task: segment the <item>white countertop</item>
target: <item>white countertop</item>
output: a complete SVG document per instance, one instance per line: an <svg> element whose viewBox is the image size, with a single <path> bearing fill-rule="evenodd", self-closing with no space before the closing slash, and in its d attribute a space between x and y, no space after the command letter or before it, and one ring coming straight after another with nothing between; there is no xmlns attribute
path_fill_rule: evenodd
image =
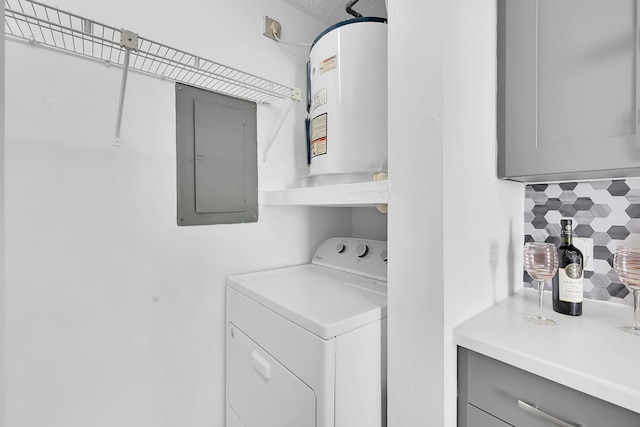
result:
<svg viewBox="0 0 640 427"><path fill-rule="evenodd" d="M554 312L551 307L551 293L547 291L544 296L544 316L557 321L555 326L540 326L527 321L523 316L537 313L537 291L525 289L458 326L454 332L454 343L458 345L501 361L633 411L640 414L640 337L621 331L616 325L633 323L633 309L626 305L584 299L582 316L572 317Z"/></svg>

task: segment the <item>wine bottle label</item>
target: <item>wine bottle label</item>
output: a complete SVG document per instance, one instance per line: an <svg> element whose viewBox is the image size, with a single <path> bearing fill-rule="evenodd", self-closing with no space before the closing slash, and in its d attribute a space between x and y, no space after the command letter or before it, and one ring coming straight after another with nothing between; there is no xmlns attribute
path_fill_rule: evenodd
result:
<svg viewBox="0 0 640 427"><path fill-rule="evenodd" d="M573 263L558 269L559 300L567 302L579 303L583 301L583 270L580 264Z"/></svg>

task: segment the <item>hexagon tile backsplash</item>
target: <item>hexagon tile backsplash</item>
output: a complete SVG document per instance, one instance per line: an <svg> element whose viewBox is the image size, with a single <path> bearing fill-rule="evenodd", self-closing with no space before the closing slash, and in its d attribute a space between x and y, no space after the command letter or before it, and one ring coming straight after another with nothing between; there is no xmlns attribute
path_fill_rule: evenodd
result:
<svg viewBox="0 0 640 427"><path fill-rule="evenodd" d="M613 254L619 244L640 247L640 177L622 180L605 180L586 182L570 182L526 185L524 218L525 224L525 242L531 241L550 242L559 245L560 239L560 218L573 218L574 236L593 239L594 249L593 271L585 271L584 290L584 298L611 301L633 305L631 292L619 280L612 266ZM525 270L524 277L525 286L531 287L532 280Z"/></svg>

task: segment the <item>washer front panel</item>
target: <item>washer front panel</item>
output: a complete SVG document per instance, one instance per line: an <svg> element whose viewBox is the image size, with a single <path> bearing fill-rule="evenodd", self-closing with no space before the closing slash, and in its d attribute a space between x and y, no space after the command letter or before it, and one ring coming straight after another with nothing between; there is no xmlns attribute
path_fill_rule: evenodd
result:
<svg viewBox="0 0 640 427"><path fill-rule="evenodd" d="M233 324L229 322L227 331L228 359L228 401L231 408L247 427L279 427L286 426L315 427L316 403L314 392L309 387L252 340Z"/></svg>
<svg viewBox="0 0 640 427"><path fill-rule="evenodd" d="M324 340L300 327L296 324L231 288L227 286L227 324L233 324L258 345L265 350L275 359L307 384L315 392L318 411L317 427L333 426L334 416L334 404L336 349L335 339ZM227 354L227 366L230 358Z"/></svg>

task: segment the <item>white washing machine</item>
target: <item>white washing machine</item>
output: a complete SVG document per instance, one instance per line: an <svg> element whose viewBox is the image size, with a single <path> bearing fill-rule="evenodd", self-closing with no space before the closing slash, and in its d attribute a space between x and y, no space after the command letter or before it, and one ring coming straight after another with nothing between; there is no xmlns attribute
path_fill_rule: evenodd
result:
<svg viewBox="0 0 640 427"><path fill-rule="evenodd" d="M227 279L227 334L226 427L386 427L386 323L387 289L386 274L387 242L349 238L332 238L322 243L309 264L232 276Z"/></svg>

